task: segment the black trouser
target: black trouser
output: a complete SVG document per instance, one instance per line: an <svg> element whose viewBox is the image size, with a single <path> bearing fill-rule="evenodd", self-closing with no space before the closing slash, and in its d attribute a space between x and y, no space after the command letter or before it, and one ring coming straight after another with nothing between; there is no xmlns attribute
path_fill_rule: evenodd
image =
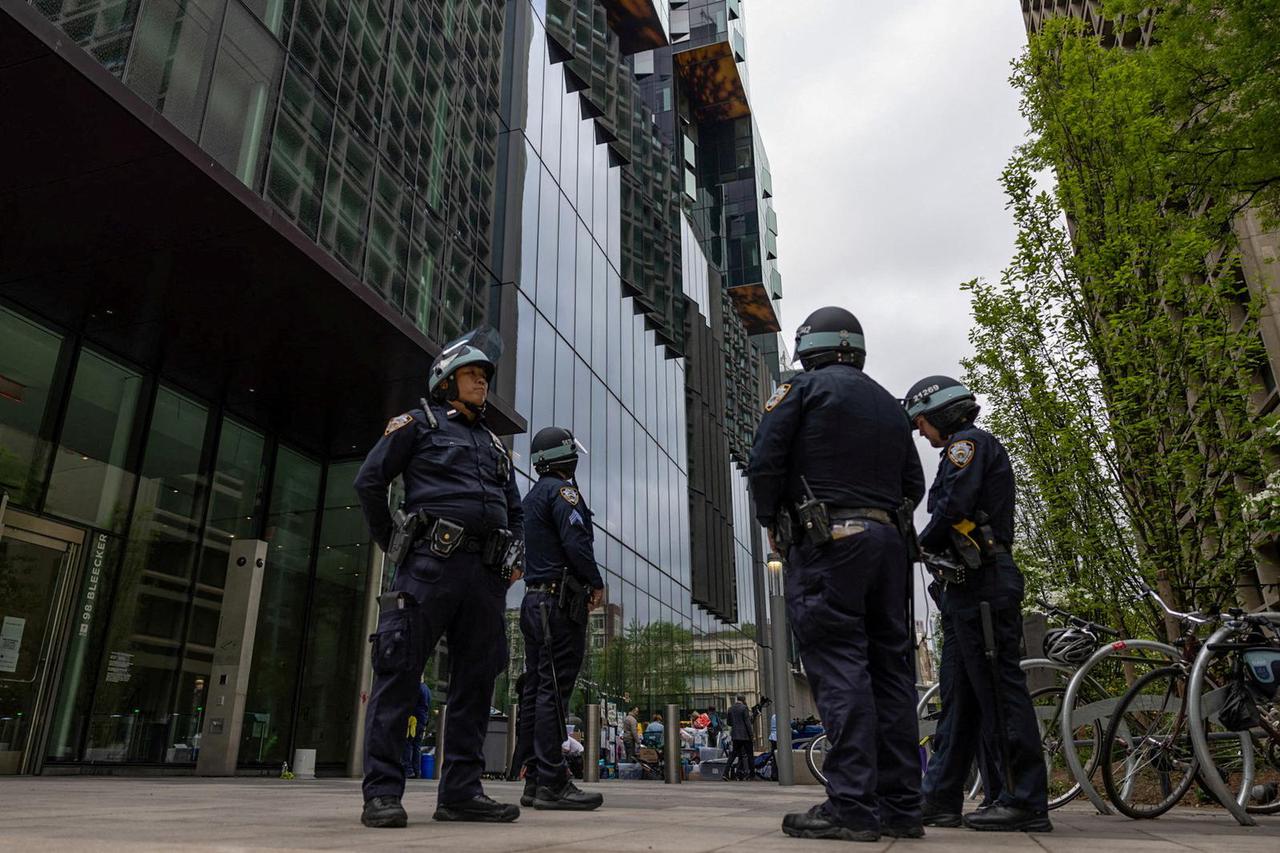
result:
<svg viewBox="0 0 1280 853"><path fill-rule="evenodd" d="M521 606L520 627L524 637L526 667L520 704L517 739L519 743L532 744L532 756L527 751L517 758L528 767L536 767L537 783L543 785L558 785L568 777L562 747L565 737L563 720L585 653L585 624L574 623L557 604L555 597L545 592L528 591ZM544 607L550 634L550 651L543 622ZM559 695L554 688L558 683Z"/></svg>
<svg viewBox="0 0 1280 853"><path fill-rule="evenodd" d="M922 787L930 802L951 811L960 811L965 777L981 742L984 746L980 758L986 799L1038 812L1047 811L1047 774L1035 712L1019 662L1022 625L1020 605L1023 595L1023 579L1011 557L1004 553L985 566L971 588L948 586L941 598L944 640L940 677L943 706L938 730L946 735L942 757L935 755ZM980 611L981 601L989 602L997 651L998 690L993 689L990 665L986 658ZM1015 784L1009 785L1003 778L1002 743L1007 744ZM998 731L997 692L1003 713L1004 731Z"/></svg>
<svg viewBox="0 0 1280 853"><path fill-rule="evenodd" d="M471 799L483 793L480 778L484 768L483 744L488 725L494 681L506 665L507 653L504 619L505 583L493 572L482 565L478 555L461 552L444 561L415 550L398 571L391 590L407 592L418 606L380 613L373 651L375 673L366 711L364 797L403 795L404 785L403 750L408 719L418 702L420 678L426 661L443 634L449 637L449 685L443 753L444 766L438 791L438 801L445 804Z"/></svg>
<svg viewBox="0 0 1280 853"><path fill-rule="evenodd" d="M788 612L811 689L831 747L822 765L827 778L828 810L836 821L851 828L879 830L882 824L905 825L920 821L920 767L910 635L905 621L909 568L904 542L894 527L868 521L865 530L816 549L806 543L792 548L786 582Z"/></svg>
<svg viewBox="0 0 1280 853"><path fill-rule="evenodd" d="M748 739L733 739L733 757L730 763L730 768L737 766L742 778L750 778L753 774L754 759L752 741Z"/></svg>

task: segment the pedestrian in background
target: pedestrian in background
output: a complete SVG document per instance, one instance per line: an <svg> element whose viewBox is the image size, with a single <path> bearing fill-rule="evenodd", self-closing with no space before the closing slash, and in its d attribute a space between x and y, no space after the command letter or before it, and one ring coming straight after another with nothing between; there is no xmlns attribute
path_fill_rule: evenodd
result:
<svg viewBox="0 0 1280 853"><path fill-rule="evenodd" d="M746 705L745 696L740 694L727 713L732 747L732 752L727 769L732 775L736 766L739 779L748 780L754 775L754 765L753 744L754 730L750 708Z"/></svg>

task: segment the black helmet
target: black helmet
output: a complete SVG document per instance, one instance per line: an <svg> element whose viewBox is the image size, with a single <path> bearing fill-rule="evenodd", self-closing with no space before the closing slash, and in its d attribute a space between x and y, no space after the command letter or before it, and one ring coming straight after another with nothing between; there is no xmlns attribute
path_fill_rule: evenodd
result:
<svg viewBox="0 0 1280 853"><path fill-rule="evenodd" d="M531 461L535 470L541 475L552 469L567 471L572 474L576 468L581 447L569 429L553 426L541 429L534 437L531 443Z"/></svg>
<svg viewBox="0 0 1280 853"><path fill-rule="evenodd" d="M813 370L831 363L848 363L860 368L864 365L866 351L862 327L856 317L850 312L842 308L831 306L814 311L797 330L795 341L795 357L799 359L805 370Z"/></svg>
<svg viewBox="0 0 1280 853"><path fill-rule="evenodd" d="M916 417L923 416L946 437L976 418L980 408L973 393L959 381L946 376L936 375L921 380L913 385L902 401L909 419L914 423Z"/></svg>
<svg viewBox="0 0 1280 853"><path fill-rule="evenodd" d="M432 364L429 373L428 386L431 397L438 402L456 399L457 388L454 376L457 370L466 365L479 365L486 370L487 378L491 383L496 369L496 363L502 353L502 341L497 331L489 327L479 327L445 346Z"/></svg>
<svg viewBox="0 0 1280 853"><path fill-rule="evenodd" d="M1045 634L1043 645L1045 656L1056 662L1073 666L1080 666L1091 657L1098 647L1099 642L1097 637L1091 630L1075 627L1064 627L1050 630Z"/></svg>

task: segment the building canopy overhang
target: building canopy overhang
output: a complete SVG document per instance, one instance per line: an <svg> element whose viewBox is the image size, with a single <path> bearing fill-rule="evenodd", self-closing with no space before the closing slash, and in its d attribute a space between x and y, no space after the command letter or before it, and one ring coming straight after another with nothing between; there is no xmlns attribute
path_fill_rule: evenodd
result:
<svg viewBox="0 0 1280 853"><path fill-rule="evenodd" d="M628 55L662 47L669 44L669 37L665 23L658 9L658 4L665 4L666 0L602 0L602 5L607 9L609 26L619 36L621 52Z"/></svg>
<svg viewBox="0 0 1280 853"><path fill-rule="evenodd" d="M751 114L745 84L729 41L720 41L675 53L674 58L682 79L686 81L693 103L695 120L699 122L715 122L745 117Z"/></svg>
<svg viewBox="0 0 1280 853"><path fill-rule="evenodd" d="M0 0L0 91L5 92L0 147L0 296L195 394L226 402L227 408L309 450L334 456L364 451L379 436L387 418L416 405L437 346L269 204L235 178L38 13L20 0ZM510 404L498 399L490 408L490 426L507 435L527 427Z"/></svg>
<svg viewBox="0 0 1280 853"><path fill-rule="evenodd" d="M727 288L736 312L747 332L751 335L780 332L781 328L777 314L768 290L762 282Z"/></svg>

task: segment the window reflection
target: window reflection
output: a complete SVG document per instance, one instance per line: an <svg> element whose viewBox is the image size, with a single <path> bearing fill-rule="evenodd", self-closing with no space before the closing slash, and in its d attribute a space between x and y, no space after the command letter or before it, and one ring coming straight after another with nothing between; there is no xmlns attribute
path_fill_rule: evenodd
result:
<svg viewBox="0 0 1280 853"><path fill-rule="evenodd" d="M45 506L47 511L72 520L111 530L121 530L125 524L134 477L125 467L143 384L140 375L85 348L81 353L75 372L71 394L63 424L60 446L57 451Z"/></svg>
<svg viewBox="0 0 1280 853"><path fill-rule="evenodd" d="M206 407L163 386L158 391L139 476L135 507L105 646L106 661L100 673L86 759L92 761L192 762L198 745L200 693L204 686L196 672L180 672L178 664L189 601L189 586L197 553L197 533L207 490L199 471L209 421ZM169 713L174 700L182 713Z"/></svg>
<svg viewBox="0 0 1280 853"><path fill-rule="evenodd" d="M33 507L44 480L49 449L47 436L43 434L48 403L62 341L60 336L10 311L0 308L0 487L9 492L15 503Z"/></svg>

